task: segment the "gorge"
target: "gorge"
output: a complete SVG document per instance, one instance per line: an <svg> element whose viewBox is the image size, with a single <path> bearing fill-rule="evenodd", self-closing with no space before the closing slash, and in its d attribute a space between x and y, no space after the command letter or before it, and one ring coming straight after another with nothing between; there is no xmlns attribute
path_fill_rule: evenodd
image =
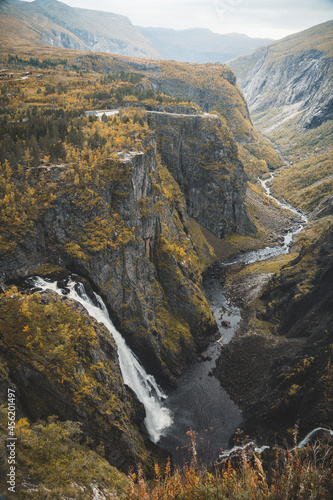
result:
<svg viewBox="0 0 333 500"><path fill-rule="evenodd" d="M29 284L38 290L51 290L83 305L89 314L98 321L104 324L116 342L121 373L124 383L131 388L144 406L146 414L144 422L151 440L169 451L175 463L181 464L188 452L188 441L187 432L190 430L195 432L203 448L198 450L198 455L202 461L213 461L226 454L226 450L230 445L230 440L237 428L241 425L242 415L213 374L216 362L219 356L221 345L229 343L238 327L241 319L240 310L227 300L220 279L221 268L239 263L250 264L288 253L294 235L298 234L303 227L297 224L285 234L282 245L248 252L236 256L232 261L216 263L204 273L203 288L218 328L220 337L207 348L203 356L188 367L177 381L177 388L167 394L157 385L153 376L146 373L140 362L128 347L122 337L113 326L102 298L93 292L93 297L89 298L78 276L74 277L75 281L61 281L61 288L54 282L37 277L28 279ZM298 216L304 226L308 218L289 205L283 204L271 196L268 185L274 177L272 173L266 180L257 180L265 188L265 196L272 198L279 205Z"/></svg>
<svg viewBox="0 0 333 500"><path fill-rule="evenodd" d="M307 93L299 106L299 122L291 112L296 102L276 102L283 119L274 108L268 80L260 99L257 77L246 89L254 114L250 116L248 106L232 70L224 64L186 64L173 61L155 61L30 44L7 53L1 46L0 183L0 432L0 473L7 473L6 448L8 388L16 394L19 500L46 493L52 498L89 498L101 491L105 497L143 499L144 478L151 480L149 487L182 483L186 496L194 483L199 499L219 494L231 476L244 481L244 459L224 467L223 459L238 427L260 446L284 442L286 450L262 451L248 460L259 469L246 468L259 486L260 467L271 475L272 453L281 453L279 462L289 465L281 475L281 489L294 451L294 428L306 442L314 428L328 429L324 437L330 439L332 423L332 203L331 120L325 93L323 114L317 113L321 95L314 96L315 111L310 107ZM323 440L320 449L325 491L329 491L328 448ZM289 62L283 59L281 72L277 65L274 82L283 96L283 70ZM329 51L319 57L325 75L331 72ZM267 62L278 43L267 46L261 76L267 73ZM244 72L254 59L231 63ZM213 475L207 465L222 456ZM330 24L309 33L327 33ZM276 486L270 475L264 491ZM302 67L302 79L314 66ZM256 132L255 123L267 136ZM294 78L287 86L299 85Z"/></svg>

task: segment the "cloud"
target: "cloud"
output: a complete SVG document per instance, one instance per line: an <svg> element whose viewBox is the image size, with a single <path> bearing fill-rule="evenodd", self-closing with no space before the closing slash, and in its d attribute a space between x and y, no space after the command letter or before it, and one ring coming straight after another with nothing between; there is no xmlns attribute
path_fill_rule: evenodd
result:
<svg viewBox="0 0 333 500"><path fill-rule="evenodd" d="M211 5L213 14L211 20L215 31L224 33L229 31L245 33L249 36L279 38L295 32L300 31L314 25L324 22L333 17L333 4L332 0L280 0L277 2L273 1L253 0L212 0Z"/></svg>

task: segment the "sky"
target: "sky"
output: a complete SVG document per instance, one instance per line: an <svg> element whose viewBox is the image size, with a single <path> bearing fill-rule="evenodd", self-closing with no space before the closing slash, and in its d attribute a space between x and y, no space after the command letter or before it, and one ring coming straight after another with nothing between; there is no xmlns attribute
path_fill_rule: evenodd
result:
<svg viewBox="0 0 333 500"><path fill-rule="evenodd" d="M176 29L199 28L208 28L217 33L241 33L253 37L279 39L290 34L301 31L317 24L333 19L333 0L138 0L61 0L71 6L111 12L128 16L133 24L143 26L163 27Z"/></svg>

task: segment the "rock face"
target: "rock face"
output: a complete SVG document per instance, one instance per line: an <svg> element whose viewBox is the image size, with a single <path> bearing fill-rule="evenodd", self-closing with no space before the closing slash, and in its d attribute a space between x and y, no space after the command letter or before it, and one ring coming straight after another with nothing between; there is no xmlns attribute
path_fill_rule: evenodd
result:
<svg viewBox="0 0 333 500"><path fill-rule="evenodd" d="M75 187L62 182L60 169L51 169L49 176L59 185L59 196L38 221L34 229L18 246L14 254L2 256L0 266L4 281L34 273L39 266L47 263L59 265L90 279L107 300L114 321L149 371L155 373L163 383L169 382L194 358L197 347L203 346L214 329L214 321L200 286L201 280L201 270L198 256L189 237L189 224L184 201L177 185L165 168L157 164L154 143L149 143L144 153L122 155L115 169L114 180L107 183L101 190L99 203L90 205L91 200L86 199L87 206L82 206L85 186L75 192ZM98 234L94 230L104 218L109 224ZM87 237L92 231L90 252L86 253L82 249L87 249ZM99 244L104 245L105 237L114 241L98 251Z"/></svg>
<svg viewBox="0 0 333 500"><path fill-rule="evenodd" d="M178 184L185 197L188 215L192 217L204 227L220 238L233 232L255 236L256 230L246 210L244 203L246 185L243 167L237 157L237 149L230 133L222 124L220 119L215 115L176 115L169 113L160 113L150 112L148 116L149 124L157 133L157 148L163 163L167 166L173 177Z"/></svg>
<svg viewBox="0 0 333 500"><path fill-rule="evenodd" d="M299 34L293 35L258 49L249 55L240 57L229 63L237 76L237 83L242 89L252 113L266 112L273 108L289 107L289 111L284 109L284 118L291 117L301 112L303 127L307 129L315 128L333 118L333 100L331 91L332 69L332 49L329 40L332 34L333 22L329 21Z"/></svg>
<svg viewBox="0 0 333 500"><path fill-rule="evenodd" d="M159 64L128 61L128 65L145 76L149 80L146 84L151 86L152 90L166 94L186 103L189 99L200 106L204 112L218 113L223 123L231 132L239 148L239 155L244 147L253 157L252 161L258 164L258 160L266 162L266 171L268 166L274 168L281 165L282 160L269 143L261 136L257 132L252 125L246 100L236 83L235 73L226 64L186 64L173 61L159 61ZM250 159L246 154L243 161L245 168Z"/></svg>

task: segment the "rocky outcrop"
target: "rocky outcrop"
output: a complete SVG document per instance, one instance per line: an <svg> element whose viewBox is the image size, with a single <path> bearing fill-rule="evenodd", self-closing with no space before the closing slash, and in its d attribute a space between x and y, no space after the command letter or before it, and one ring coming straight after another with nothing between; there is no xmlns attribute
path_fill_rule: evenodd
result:
<svg viewBox="0 0 333 500"><path fill-rule="evenodd" d="M127 65L145 75L153 90L171 96L184 103L190 100L200 106L204 112L218 113L224 126L228 127L238 145L247 149L248 153L241 161L251 164L251 161L258 164L258 160L264 160L266 171L268 167L275 168L281 165L282 160L269 143L257 133L252 124L245 98L236 83L235 73L226 64L187 64L170 61L159 61L158 65L154 63L145 63L129 60ZM250 162L249 155L254 157Z"/></svg>
<svg viewBox="0 0 333 500"><path fill-rule="evenodd" d="M242 89L247 100L251 113L268 112L273 108L282 108L284 120L293 116L301 114L303 128L308 129L315 128L333 118L333 102L330 89L332 76L332 61L330 44L325 41L332 35L333 22L329 21L323 24L258 49L250 55L240 57L229 63L237 76L237 83ZM283 107L289 107L289 112Z"/></svg>
<svg viewBox="0 0 333 500"><path fill-rule="evenodd" d="M157 148L163 162L167 167L178 184L185 197L188 214L217 237L221 238L233 232L245 235L256 235L256 229L247 212L244 203L246 183L243 167L238 159L236 145L227 129L216 115L181 115L177 114L148 112L149 125L157 134Z"/></svg>

